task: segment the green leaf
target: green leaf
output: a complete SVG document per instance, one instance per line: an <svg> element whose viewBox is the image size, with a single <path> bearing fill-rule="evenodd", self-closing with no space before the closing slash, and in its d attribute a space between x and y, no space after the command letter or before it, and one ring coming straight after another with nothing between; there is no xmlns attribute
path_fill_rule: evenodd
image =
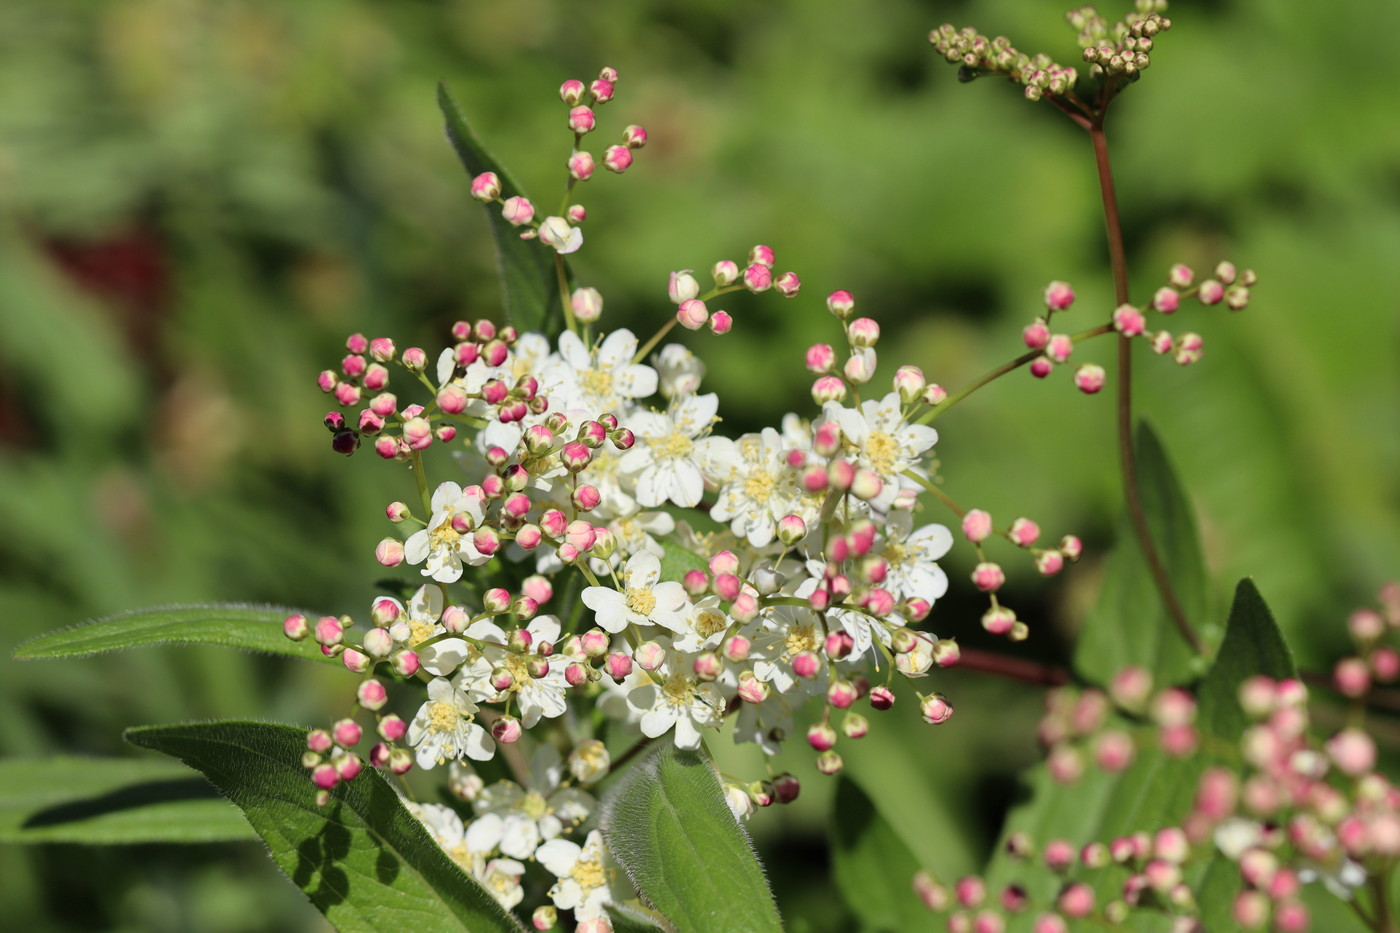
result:
<svg viewBox="0 0 1400 933"><path fill-rule="evenodd" d="M1120 774L1107 774L1091 767L1077 783L1063 786L1053 781L1042 764L1031 771L1029 800L1009 814L1002 839L1014 831L1026 831L1039 847L1054 838L1063 838L1077 846L1143 830L1153 831L1167 825L1178 825L1193 804L1200 777L1209 767L1238 765L1236 750L1246 721L1236 698L1240 683L1258 673L1277 679L1295 676L1291 657L1268 610L1252 582L1246 579L1239 583L1220 652L1200 687L1197 720L1203 735L1200 751L1183 759L1171 759L1159 750L1151 730L1143 730L1145 744L1130 767ZM1191 865L1188 879L1201 896L1200 904L1206 929L1231 929L1230 904L1239 887L1238 871L1217 855ZM987 869L988 882L994 887L1013 882L1022 883L1035 898L1051 899L1062 881L1038 863L1019 862L1005 854L1003 845ZM1093 885L1101 902L1119 895L1127 870L1115 867L1098 872L1075 868L1070 876ZM1157 919L1144 919L1144 930L1157 923Z"/></svg>
<svg viewBox="0 0 1400 933"><path fill-rule="evenodd" d="M782 930L778 911L748 837L729 810L711 763L693 752L677 751L668 744L651 752L626 773L612 791L601 823L610 849L643 897L683 933L727 933L738 930L757 933Z"/></svg>
<svg viewBox="0 0 1400 933"><path fill-rule="evenodd" d="M635 907L623 905L610 905L608 911L613 927L614 933L656 933L670 928L659 925L658 918L649 915L643 910Z"/></svg>
<svg viewBox="0 0 1400 933"><path fill-rule="evenodd" d="M255 836L242 815L200 778L178 763L159 760L67 757L0 760L0 843L79 843L88 844L199 843L251 839Z"/></svg>
<svg viewBox="0 0 1400 933"><path fill-rule="evenodd" d="M286 616L298 610L229 604L225 605L175 606L129 611L38 636L19 646L13 657L20 660L77 658L142 646L170 644L214 644L271 654L335 663L321 652L320 646L310 639L295 643L283 634L282 624Z"/></svg>
<svg viewBox="0 0 1400 933"><path fill-rule="evenodd" d="M563 325L555 255L536 241L519 239L520 230L503 218L497 204L485 204L489 223L496 247L507 321L523 331L539 331L551 334ZM524 196L524 190L484 148L468 124L462 111L444 83L439 82L437 95L438 105L444 117L447 137L468 175L473 177L487 171L494 172L501 181L503 197Z"/></svg>
<svg viewBox="0 0 1400 933"><path fill-rule="evenodd" d="M523 931L523 927L444 853L377 770L370 769L332 791L330 804L319 809L314 802L315 792L299 759L305 748L305 730L294 726L257 722L225 721L140 727L126 731L128 742L173 756L202 772L222 793L240 807L255 831L262 837L275 861L340 933L400 933L405 930L421 933Z"/></svg>
<svg viewBox="0 0 1400 933"><path fill-rule="evenodd" d="M1291 652L1283 638L1268 607L1251 579L1246 578L1238 582L1225 636L1211 669L1200 687L1199 727L1224 741L1235 743L1249 722L1238 698L1239 686L1252 676L1262 674L1278 680L1297 677Z"/></svg>
<svg viewBox="0 0 1400 933"><path fill-rule="evenodd" d="M836 790L831 834L833 873L842 897L860 923L860 929L869 933L900 933L929 926L930 914L912 888L912 879L920 867L916 858L870 799L855 782L842 777Z"/></svg>
<svg viewBox="0 0 1400 933"><path fill-rule="evenodd" d="M1193 655L1164 606L1125 509L1114 549L1107 559L1103 589L1078 636L1074 660L1075 669L1088 681L1105 685L1114 673L1133 664L1151 671L1159 686L1191 680ZM1141 499L1147 523L1183 611L1199 635L1206 629L1208 607L1206 571L1192 507L1154 430L1144 421L1139 424L1134 443Z"/></svg>
<svg viewBox="0 0 1400 933"><path fill-rule="evenodd" d="M708 560L703 556L671 540L662 541L664 552L660 562L660 579L664 581L681 581L686 572L693 570L708 572Z"/></svg>

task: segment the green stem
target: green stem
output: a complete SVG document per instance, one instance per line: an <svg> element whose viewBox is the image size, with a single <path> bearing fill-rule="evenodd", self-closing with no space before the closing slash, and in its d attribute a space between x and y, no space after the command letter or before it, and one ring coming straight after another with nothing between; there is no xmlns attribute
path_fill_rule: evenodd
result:
<svg viewBox="0 0 1400 933"><path fill-rule="evenodd" d="M578 326L573 314L568 285L564 258L562 254L556 253L554 257L557 281L560 294L561 305L567 329L576 334L578 333Z"/></svg>
<svg viewBox="0 0 1400 933"><path fill-rule="evenodd" d="M411 456L412 469L426 517L425 521L430 522L432 515L431 498L428 488L427 480L424 470L422 457L420 451L412 451Z"/></svg>
<svg viewBox="0 0 1400 933"><path fill-rule="evenodd" d="M1118 449L1126 501L1133 529L1161 599L1178 632L1196 654L1204 654L1204 646L1188 619L1173 587L1148 525L1141 498L1132 438L1132 343L1129 337L1120 335L1118 341L1117 367L1118 371L1116 408ZM1097 112L1088 129L1093 147L1104 208L1107 237L1117 305L1129 303L1129 284L1120 217L1103 126L1107 103Z"/></svg>
<svg viewBox="0 0 1400 933"><path fill-rule="evenodd" d="M958 391L949 395L946 399L923 414L915 423L928 424L945 411L986 385L1043 355L1042 350L1030 350L997 367ZM1071 339L1074 343L1112 332L1112 324L1104 324L1072 335Z"/></svg>

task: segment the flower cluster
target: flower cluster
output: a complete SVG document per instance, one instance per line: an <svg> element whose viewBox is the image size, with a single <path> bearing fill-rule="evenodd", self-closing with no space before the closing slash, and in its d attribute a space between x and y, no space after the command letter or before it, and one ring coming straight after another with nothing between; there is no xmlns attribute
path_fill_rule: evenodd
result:
<svg viewBox="0 0 1400 933"><path fill-rule="evenodd" d="M1231 908L1238 929L1301 933L1311 928L1311 915L1301 896L1303 885L1318 883L1350 905L1370 928L1384 928L1357 896L1360 890L1385 891L1400 850L1400 788L1378 771L1376 741L1362 727L1364 713L1362 679L1395 680L1394 650L1377 642L1400 625L1400 585L1390 584L1381 590L1381 608L1359 608L1348 621L1363 656L1339 663L1335 690L1355 703L1349 724L1321 741L1314 737L1308 691L1301 681L1252 677L1239 686L1238 701L1249 722L1240 737L1237 756L1244 769L1214 765L1201 774L1192 806L1177 825L1123 835L1107 841L1035 840L1022 831L1007 837L1007 854L1025 864L1035 860L1065 880L1051 903L1036 904L1023 885L1013 883L994 893L982 878L968 875L947 886L925 871L914 877L914 889L931 910L945 915L951 933L1002 931L1013 915L1037 912L1032 928L1039 933L1061 933L1081 919L1120 925L1136 910L1166 910L1183 933L1202 930L1192 880L1205 862L1222 858L1233 864L1240 888ZM1177 687L1152 693L1150 677L1139 668L1120 671L1107 690L1060 691L1050 694L1039 734L1049 749L1047 765L1053 779L1068 784L1080 779L1087 759L1108 773L1127 769L1137 749L1132 720L1154 723L1160 748L1170 757L1181 757L1197 747L1194 697ZM1125 875L1117 897L1100 903L1105 884L1095 874L1115 866Z"/></svg>
<svg viewBox="0 0 1400 933"><path fill-rule="evenodd" d="M991 601L981 620L986 631L1021 641L1031 630L998 596L1007 574L987 551L993 537L1006 539L1043 576L1056 574L1083 551L1073 534L1045 546L1038 523L1024 516L998 527L987 510L958 507L935 473L933 419L982 384L1023 364L1042 377L1080 340L1102 335L1147 336L1142 311L1124 305L1091 332L1052 334L1049 322L1074 301L1070 287L1054 282L1045 293L1047 313L1027 330L1028 353L963 391L950 393L910 364L879 380L880 325L843 289L825 297L842 339L792 354L813 375L812 408L737 437L722 430L722 398L703 388L706 367L690 348L666 336L704 330L724 336L737 322L717 301L736 292L800 300L802 282L763 245L710 265L707 288L690 269L671 272L664 289L674 311L645 342L628 330L602 328L604 297L592 286L571 287L564 256L580 249L585 208L570 203L577 183L592 177L595 158L580 145L596 128L596 108L612 99L619 76L606 67L594 82L566 81L560 89L573 139L561 215L536 219L533 204L491 171L474 176L470 192L553 260L565 325L558 334L532 333L485 319L454 323L443 348L399 347L391 338L350 335L339 368L322 371L317 383L338 405L324 419L334 450L349 456L365 445L412 476L416 495L384 507L394 531L374 548L380 565L410 569L419 585L373 600L367 625L347 617L287 618L287 637L313 640L357 676L356 708L374 719L367 762L390 773L440 768L474 815L427 803L415 810L445 850L509 908L522 901L522 880L535 863L552 873L551 905L534 912L537 929L553 927L558 909L571 911L581 929L607 929L603 905L627 896L598 832L590 787L653 739L696 750L724 729L770 756L800 732L824 775L843 770L842 751L872 728L865 712L889 710L903 686L960 661L951 619L927 624L950 583L939 563L956 542L953 530L923 514L930 501L949 510L977 557L970 582ZM1065 777L1085 746L1104 767L1126 765L1132 744L1101 727L1108 700L1087 694L1053 709ZM360 772L367 728L356 714L310 733L304 761L321 800ZM1253 276L1222 263L1213 279L1191 288L1191 274L1178 268L1151 307L1170 314L1182 296L1243 308ZM800 779L767 766L762 776L727 778L726 797L736 816L799 796ZM1154 715L1183 751L1194 741L1188 705L1170 690L1153 702ZM630 125L602 163L621 173L648 136ZM928 724L947 722L954 706L941 692L915 690L913 699ZM491 762L503 757L517 779L484 786L466 762ZM1158 336L1182 363L1199 354L1199 338ZM1145 702L1151 685L1123 684L1119 705Z"/></svg>

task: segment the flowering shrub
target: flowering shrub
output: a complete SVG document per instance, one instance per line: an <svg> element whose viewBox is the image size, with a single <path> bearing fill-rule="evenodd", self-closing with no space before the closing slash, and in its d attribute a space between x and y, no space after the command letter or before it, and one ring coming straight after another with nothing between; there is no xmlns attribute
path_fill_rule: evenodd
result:
<svg viewBox="0 0 1400 933"><path fill-rule="evenodd" d="M1104 361L1077 362L1068 380L1079 393L1114 392L1129 540L1102 599L1108 613L1160 602L1163 629L1198 660L1194 675L1127 665L1051 691L1040 733L1048 755L987 873L946 884L918 866L854 784L845 784L835 868L854 912L876 928L915 929L940 913L953 933L1162 922L1174 929L1308 929L1300 886L1318 879L1373 930L1391 929L1388 883L1400 842L1399 794L1377 770L1376 745L1359 723L1370 682L1400 676L1400 655L1380 642L1400 621L1396 593L1351 619L1359 655L1337 666L1336 689L1354 700L1354 723L1321 742L1309 735L1308 696L1262 600L1245 580L1219 645L1200 634L1200 548L1185 499L1156 434L1133 421L1131 367L1135 351L1190 365L1201 359L1204 340L1169 316L1245 310L1257 276L1222 260L1205 276L1176 263L1137 301L1132 298L1103 121L1112 102L1141 75L1171 24L1160 1L1142 0L1117 24L1087 7L1070 13L1085 68L1064 66L967 29L941 26L928 37L965 80L1000 75L1063 113L1090 136L1105 210L1115 307L1076 313L1073 286L1051 281L1011 360L965 386L946 388L882 347L878 318L844 289L814 300L766 245L751 246L742 262L698 256L663 281L672 312L646 338L607 326L604 297L564 257L586 253L582 183L644 163L647 130L632 124L595 146L620 82L616 69L559 86L571 143L557 213L545 214L478 142L445 87L438 92L448 135L489 215L502 266L504 315L454 324L440 346L400 348L393 336L351 334L342 359L315 379L336 406L324 418L334 452L376 456L404 476L405 496L382 507L394 531L373 548L378 563L402 574L359 618L236 607L139 612L36 640L21 655L52 658L161 641L212 641L343 666L352 713L308 729L242 722L135 728L128 737L193 765L239 805L281 865L341 930L405 924L424 911L445 929L554 929L779 930L779 915L740 824L763 808L796 800L803 781L836 774L893 704L914 705L930 727L953 718L935 670L959 664L966 621L937 610L951 583L938 562L956 545L976 554L968 584L987 599L980 627L1015 644L1035 633L1001 597L1008 569L1054 577L1083 554L1080 538L959 504L936 459L937 418L984 385L1023 368L1038 380L1110 342ZM810 407L747 434L724 431L725 400L705 382L706 363L677 336L746 326L721 300L740 291L831 314L831 342L774 351L773 365L804 366L813 376ZM793 738L813 752L805 775L771 767L720 777L705 756L710 743L731 738L773 756ZM874 906L849 893L876 855L895 894ZM414 770L435 776L442 802L414 799L402 777ZM1085 631L1085 641L1119 638L1127 620Z"/></svg>

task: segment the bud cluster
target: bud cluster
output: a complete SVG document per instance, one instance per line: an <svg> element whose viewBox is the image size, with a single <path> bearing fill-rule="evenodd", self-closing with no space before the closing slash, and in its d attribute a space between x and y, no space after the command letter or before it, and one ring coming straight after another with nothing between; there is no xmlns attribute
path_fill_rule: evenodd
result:
<svg viewBox="0 0 1400 933"><path fill-rule="evenodd" d="M1029 358L1029 371L1035 378L1045 378L1059 365L1068 361L1077 343L1111 331L1129 338L1140 338L1149 344L1154 354L1171 357L1178 365L1190 365L1200 359L1204 344L1203 338L1195 332L1176 334L1164 329L1154 330L1149 326L1150 314L1172 315L1178 311L1183 299L1195 298L1205 307L1222 304L1231 311L1239 311L1248 306L1251 288L1257 280L1253 270L1238 271L1233 263L1224 260L1215 267L1212 277L1196 282L1194 272L1187 266L1178 263L1169 270L1167 283L1156 290L1151 301L1142 307L1127 302L1112 311L1108 324L1076 334L1055 332L1051 326L1055 313L1069 310L1075 298L1072 287L1062 282L1052 282L1045 290L1046 313L1036 317L1022 329L1022 341L1030 351L1039 353ZM1095 394L1104 387L1106 376L1104 368L1097 363L1084 363L1075 370L1074 386L1086 394Z"/></svg>
<svg viewBox="0 0 1400 933"><path fill-rule="evenodd" d="M999 74L1024 87L1025 96L1031 100L1039 100L1044 95L1062 96L1073 90L1078 76L1076 69L1057 64L1045 54L1028 55L1015 49L1005 37L988 38L969 27L960 30L949 23L930 31L929 41L949 62L959 65L958 80L970 81L982 76Z"/></svg>

